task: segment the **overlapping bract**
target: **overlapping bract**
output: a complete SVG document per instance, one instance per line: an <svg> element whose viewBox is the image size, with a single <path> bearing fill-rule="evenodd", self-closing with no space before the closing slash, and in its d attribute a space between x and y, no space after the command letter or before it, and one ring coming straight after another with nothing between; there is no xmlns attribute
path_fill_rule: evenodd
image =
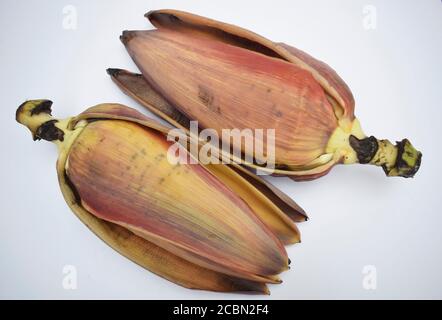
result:
<svg viewBox="0 0 442 320"><path fill-rule="evenodd" d="M35 139L54 141L59 147L60 152L57 167L60 185L65 198L70 207L87 226L112 247L137 263L174 282L187 287L218 291L253 291L267 293L266 283L280 283L278 274L288 269L288 257L283 245L300 241L299 232L294 222L306 220L305 213L292 201L268 183L237 166L190 164L186 162L191 155L183 148L179 154L167 154L172 143L166 140L168 129L134 110L118 104L103 104L90 108L78 116L60 121L51 118L50 102L46 100L35 100L24 103L17 112L17 120L29 128Z"/></svg>

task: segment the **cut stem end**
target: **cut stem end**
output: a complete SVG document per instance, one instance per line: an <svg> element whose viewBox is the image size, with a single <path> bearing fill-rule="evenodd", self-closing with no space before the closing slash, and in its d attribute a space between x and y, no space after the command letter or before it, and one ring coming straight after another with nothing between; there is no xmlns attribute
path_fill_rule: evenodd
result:
<svg viewBox="0 0 442 320"><path fill-rule="evenodd" d="M52 118L51 111L52 101L44 99L40 99L38 100L32 100L26 101L19 106L16 112L16 121L27 127L31 131L34 140L43 139L49 141L64 141L64 131L56 126L57 120Z"/></svg>
<svg viewBox="0 0 442 320"><path fill-rule="evenodd" d="M377 166L381 166L387 176L398 176L408 178L413 177L419 169L421 163L422 153L414 148L408 139L396 142L395 146L388 140L379 140L372 136L363 139L359 139L352 135L351 135L349 139L350 146L353 148L357 155L360 164L364 164L369 163Z"/></svg>

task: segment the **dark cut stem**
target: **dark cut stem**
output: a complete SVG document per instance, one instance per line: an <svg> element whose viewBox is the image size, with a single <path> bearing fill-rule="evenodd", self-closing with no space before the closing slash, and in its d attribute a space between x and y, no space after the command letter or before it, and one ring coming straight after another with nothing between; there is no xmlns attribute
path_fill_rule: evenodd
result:
<svg viewBox="0 0 442 320"><path fill-rule="evenodd" d="M42 139L47 141L51 141L58 140L62 142L64 139L64 132L60 129L55 126L55 124L59 121L54 119L55 120L50 120L44 123L39 127L38 128L36 134L36 139Z"/></svg>
<svg viewBox="0 0 442 320"><path fill-rule="evenodd" d="M357 139L354 135L350 135L349 140L351 146L356 152L359 163L364 164L369 163L374 157L379 148L377 139L373 136L368 137L363 139Z"/></svg>
<svg viewBox="0 0 442 320"><path fill-rule="evenodd" d="M420 167L422 155L423 154L414 148L407 138L397 142L395 146L388 140L379 140L372 136L360 140L351 134L349 140L350 145L354 150L356 152L359 163L364 164L369 163L382 167L387 176L399 176L407 178L413 177Z"/></svg>
<svg viewBox="0 0 442 320"><path fill-rule="evenodd" d="M39 100L30 100L23 103L19 106L16 112L16 121L26 126L31 131L34 140L38 140L43 139L49 141L64 141L64 132L56 126L57 120L52 118L51 111L52 101L44 99Z"/></svg>

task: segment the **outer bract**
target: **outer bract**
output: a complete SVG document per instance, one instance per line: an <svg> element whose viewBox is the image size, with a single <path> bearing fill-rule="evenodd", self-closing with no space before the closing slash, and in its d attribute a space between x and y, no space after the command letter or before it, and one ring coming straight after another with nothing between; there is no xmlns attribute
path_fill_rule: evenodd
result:
<svg viewBox="0 0 442 320"><path fill-rule="evenodd" d="M412 177L420 167L421 155L406 138L394 145L387 140L379 140L372 136L368 137L362 131L359 122L354 115L354 99L347 85L330 67L299 50L285 44L272 42L250 31L234 26L191 14L173 10L157 10L146 15L157 29L146 31L124 31L121 38L129 53L141 71L149 86L164 100L189 120L197 120L202 128L213 128L222 136L221 129L276 129L275 152L275 169L270 172L279 175L287 175L298 180L314 179L325 174L336 164L369 163L382 167L388 176ZM246 162L242 159L234 159L250 168L267 170L256 165L264 160L254 153L254 162ZM266 140L258 137L254 142L259 146L266 146ZM136 88L125 86L129 94L135 95ZM157 109L148 99L145 103ZM249 152L243 148L242 153Z"/></svg>
<svg viewBox="0 0 442 320"><path fill-rule="evenodd" d="M288 269L288 259L283 244L300 242L299 232L294 222L305 220L305 213L292 201L269 184L236 166L191 164L183 162L171 162L168 153L171 143L165 138L169 128L163 126L132 109L118 104L102 104L88 109L80 115L63 120L53 119L51 115L51 102L47 100L31 100L22 104L17 111L16 120L29 128L35 140L42 139L54 142L59 148L57 168L60 187L69 206L88 227L113 248L142 266L176 283L186 287L218 291L252 291L267 293L266 283L279 283L278 274ZM186 150L181 150L176 159L192 157Z"/></svg>

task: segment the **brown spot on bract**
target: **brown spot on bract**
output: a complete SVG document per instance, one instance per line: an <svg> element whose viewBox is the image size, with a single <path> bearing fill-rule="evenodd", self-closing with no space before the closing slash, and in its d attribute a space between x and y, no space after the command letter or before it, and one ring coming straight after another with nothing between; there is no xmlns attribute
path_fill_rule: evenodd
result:
<svg viewBox="0 0 442 320"><path fill-rule="evenodd" d="M273 104L271 108L271 113L277 117L282 117L283 115L282 111L278 109L276 104Z"/></svg>
<svg viewBox="0 0 442 320"><path fill-rule="evenodd" d="M210 110L219 113L221 111L219 106L215 105L215 98L213 94L210 89L204 86L200 85L198 87L198 97L203 104Z"/></svg>

